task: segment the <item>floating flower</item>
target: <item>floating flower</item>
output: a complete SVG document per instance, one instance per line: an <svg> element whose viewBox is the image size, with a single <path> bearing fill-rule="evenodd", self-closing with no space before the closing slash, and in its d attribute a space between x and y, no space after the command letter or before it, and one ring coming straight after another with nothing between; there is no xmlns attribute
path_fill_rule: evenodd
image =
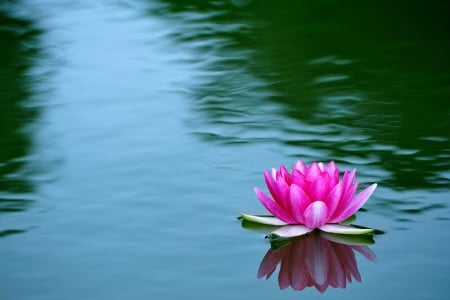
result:
<svg viewBox="0 0 450 300"><path fill-rule="evenodd" d="M366 258L375 263L376 257L370 248L368 248L365 240L350 240L345 237L358 237L356 236L327 234L319 231L313 233L309 236L290 240L289 243L278 249L269 249L261 262L258 272L257 277L269 279L279 265L278 281L280 289L284 289L290 286L295 290L299 291L309 287L315 287L319 292L323 293L330 286L336 288L341 288L345 289L348 283L352 282L352 278L361 283L361 276L358 269L355 252L359 252Z"/></svg>
<svg viewBox="0 0 450 300"><path fill-rule="evenodd" d="M373 232L373 229L361 228L339 224L349 218L361 208L376 188L377 184L373 184L355 195L358 185L355 181L356 170L346 170L342 178L340 178L339 170L332 161L326 165L314 162L309 167L301 161L297 161L291 174L282 164L279 170L273 168L271 173L264 171L264 178L272 198L256 187L255 192L261 203L274 216L259 216L244 214L240 216L246 220L269 225L284 226L272 233L284 237L292 237L306 234L316 229L331 233L346 234L364 234Z"/></svg>

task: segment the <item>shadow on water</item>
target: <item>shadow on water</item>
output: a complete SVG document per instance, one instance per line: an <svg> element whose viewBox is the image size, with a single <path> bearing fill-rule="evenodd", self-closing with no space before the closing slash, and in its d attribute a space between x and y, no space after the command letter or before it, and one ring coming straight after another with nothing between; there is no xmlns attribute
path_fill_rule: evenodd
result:
<svg viewBox="0 0 450 300"><path fill-rule="evenodd" d="M194 62L202 72L187 92L192 99L196 114L203 117L189 120L195 134L208 141L226 144L244 143L279 144L289 147L293 159L320 160L334 159L342 164L372 166L378 173L374 179L383 185L399 191L413 189L444 189L448 186L450 149L448 133L450 110L446 103L449 96L449 31L448 4L444 2L423 3L418 1L409 2L407 7L399 3L354 1L345 4L329 1L325 4L290 2L282 5L258 1L238 1L186 4L181 1L163 1L168 5L151 12L173 20L172 38L196 54Z"/></svg>
<svg viewBox="0 0 450 300"><path fill-rule="evenodd" d="M40 33L30 21L10 15L0 7L0 43L2 47L0 54L0 95L1 99L0 107L0 214L15 213L23 211L29 208L33 201L29 196L33 191L33 183L28 178L26 167L30 153L31 141L26 129L27 125L35 119L38 113L36 109L24 106L31 95L30 83L28 73L32 67L33 59L38 51L35 45L35 40ZM22 229L0 229L0 238L7 236L24 232Z"/></svg>

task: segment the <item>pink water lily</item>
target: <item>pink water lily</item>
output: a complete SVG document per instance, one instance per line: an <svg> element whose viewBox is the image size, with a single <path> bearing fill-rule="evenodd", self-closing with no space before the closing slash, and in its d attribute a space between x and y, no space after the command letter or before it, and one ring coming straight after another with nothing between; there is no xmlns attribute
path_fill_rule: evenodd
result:
<svg viewBox="0 0 450 300"><path fill-rule="evenodd" d="M339 224L353 215L363 206L376 188L377 184L373 184L356 194L358 184L355 180L356 170L345 170L342 179L338 169L333 161L326 165L315 162L308 166L301 161L297 161L291 173L282 164L279 170L273 168L271 173L264 171L264 178L272 198L256 187L255 192L261 203L273 216L260 216L241 214L242 218L249 221L276 226L297 225L279 229L275 234L286 237L291 237L305 234L317 229L327 232L343 234L361 234L370 233L374 229L363 229Z"/></svg>

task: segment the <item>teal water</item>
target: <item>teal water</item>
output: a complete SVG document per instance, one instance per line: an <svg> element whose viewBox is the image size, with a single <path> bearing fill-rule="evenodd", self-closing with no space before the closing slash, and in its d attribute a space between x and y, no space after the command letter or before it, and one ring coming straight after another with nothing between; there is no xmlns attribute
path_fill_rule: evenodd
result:
<svg viewBox="0 0 450 300"><path fill-rule="evenodd" d="M396 3L385 1L325 1L305 3L242 0L186 3L182 1L41 1L25 0L0 3L0 299L179 299L186 296L201 299L299 299L376 299L383 298L444 299L450 291L449 229L450 120L449 7L445 1ZM254 185L265 189L262 171L284 164L290 168L298 158L308 162L333 160L342 168L356 168L361 187L377 182L379 186L357 218L357 223L384 231L369 248L376 256L375 262L362 255L369 250L354 251L361 281L353 280L345 289L329 287L322 293L313 287L297 291L293 286L280 290L277 269L268 280L256 278L270 246L263 233L244 229L236 218L241 212L265 213L253 192Z"/></svg>

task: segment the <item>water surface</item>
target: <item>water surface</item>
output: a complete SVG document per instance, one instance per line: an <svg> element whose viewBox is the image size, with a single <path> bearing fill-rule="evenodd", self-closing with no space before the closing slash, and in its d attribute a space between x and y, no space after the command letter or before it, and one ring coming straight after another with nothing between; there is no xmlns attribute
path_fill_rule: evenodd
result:
<svg viewBox="0 0 450 300"><path fill-rule="evenodd" d="M408 6L386 2L336 2L271 4L261 1L200 2L189 5L179 1L42 1L24 0L0 4L0 98L0 294L2 299L132 299L196 297L202 299L287 298L377 299L382 295L389 298L442 299L448 293L449 207L449 115L448 4L437 1L433 3L409 2ZM308 162L333 160L342 168L357 168L361 188L377 181L380 186L357 217L357 223L384 231L370 248L377 258L375 263L356 253L361 282L353 281L344 289L330 287L322 294L312 287L299 292L290 286L280 291L276 272L269 280L257 279L258 269L270 246L263 233L242 229L236 218L241 212L265 213L253 193L253 186L265 187L261 171L284 164L291 167L298 158Z"/></svg>

